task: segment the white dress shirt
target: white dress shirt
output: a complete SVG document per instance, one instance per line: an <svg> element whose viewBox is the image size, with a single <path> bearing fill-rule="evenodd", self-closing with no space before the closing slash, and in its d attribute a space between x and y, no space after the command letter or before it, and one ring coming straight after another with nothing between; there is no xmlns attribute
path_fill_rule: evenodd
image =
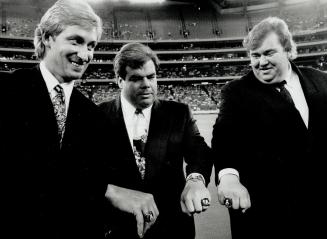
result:
<svg viewBox="0 0 327 239"><path fill-rule="evenodd" d="M133 146L133 134L134 126L136 122L136 117L135 113L136 109L131 103L130 104L121 92L121 102L123 115L125 124L128 134L129 140L132 148ZM147 132L149 132L149 127L151 116L151 110L153 105L151 105L151 106L147 108L142 110L143 113L147 123L146 128L147 128ZM199 176L203 181L205 185L205 180L203 176L201 174L197 173L190 173L187 178L188 181L191 177L195 177Z"/></svg>
<svg viewBox="0 0 327 239"><path fill-rule="evenodd" d="M74 81L73 81L66 83L60 83L46 67L44 62L42 60L40 63L40 70L47 87L51 99L57 94L54 88L58 84L63 88L65 96L66 114L67 116L70 99L74 85Z"/></svg>
<svg viewBox="0 0 327 239"><path fill-rule="evenodd" d="M134 137L133 132L136 121L137 118L135 114L136 108L130 103L127 100L123 95L121 92L121 101L123 116L124 120L131 146L133 147L133 139ZM144 116L146 121L146 127L148 133L149 131L149 126L151 117L151 113L152 105L151 106L147 108L142 110Z"/></svg>
<svg viewBox="0 0 327 239"><path fill-rule="evenodd" d="M308 129L309 115L309 110L304 94L303 90L301 86L300 81L298 76L290 67L286 77L286 82L285 87L289 92L290 93L294 103L302 118L302 119Z"/></svg>

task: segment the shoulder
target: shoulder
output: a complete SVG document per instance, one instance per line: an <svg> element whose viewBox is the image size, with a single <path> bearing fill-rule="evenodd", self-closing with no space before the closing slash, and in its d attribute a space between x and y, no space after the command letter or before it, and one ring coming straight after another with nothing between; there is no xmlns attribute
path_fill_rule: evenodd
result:
<svg viewBox="0 0 327 239"><path fill-rule="evenodd" d="M119 99L117 98L109 101L103 102L98 105L99 109L104 113L108 115L109 114L112 112L117 111L118 107Z"/></svg>
<svg viewBox="0 0 327 239"><path fill-rule="evenodd" d="M189 110L189 106L187 104L179 102L166 100L157 100L155 103L154 107L158 107L159 109L164 110L170 112L177 113L175 112L184 111L182 112Z"/></svg>
<svg viewBox="0 0 327 239"><path fill-rule="evenodd" d="M304 77L308 79L312 79L316 85L317 84L318 84L322 86L327 87L327 73L320 70L315 69L310 67L300 67L298 68L302 75Z"/></svg>
<svg viewBox="0 0 327 239"><path fill-rule="evenodd" d="M298 67L298 68L301 73L302 74L306 76L313 76L313 75L322 77L327 78L327 73L317 69L310 67Z"/></svg>
<svg viewBox="0 0 327 239"><path fill-rule="evenodd" d="M222 93L225 94L232 94L234 93L239 94L243 92L245 92L251 89L256 84L258 80L255 77L252 71L251 72L238 79L235 79L228 82L222 87Z"/></svg>
<svg viewBox="0 0 327 239"><path fill-rule="evenodd" d="M71 97L70 103L73 104L75 104L74 107L78 107L82 110L79 112L84 112L91 115L91 114L98 115L100 111L96 104L90 99L88 98L82 93L77 89L74 86L73 91Z"/></svg>

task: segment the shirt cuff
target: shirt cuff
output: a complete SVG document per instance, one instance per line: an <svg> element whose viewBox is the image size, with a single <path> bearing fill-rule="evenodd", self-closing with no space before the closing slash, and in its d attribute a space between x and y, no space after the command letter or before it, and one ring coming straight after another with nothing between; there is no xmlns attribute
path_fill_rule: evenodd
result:
<svg viewBox="0 0 327 239"><path fill-rule="evenodd" d="M239 179L239 173L236 169L230 168L227 168L220 170L218 174L218 176L219 182L223 176L227 174L231 174L236 175Z"/></svg>
<svg viewBox="0 0 327 239"><path fill-rule="evenodd" d="M198 173L191 173L186 177L186 181L193 179L199 179L203 181L204 185L206 185L205 183L205 179L202 174Z"/></svg>

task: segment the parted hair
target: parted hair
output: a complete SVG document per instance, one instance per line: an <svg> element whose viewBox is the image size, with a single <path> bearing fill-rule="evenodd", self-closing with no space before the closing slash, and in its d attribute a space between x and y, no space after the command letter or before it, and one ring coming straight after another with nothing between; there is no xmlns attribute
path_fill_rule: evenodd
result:
<svg viewBox="0 0 327 239"><path fill-rule="evenodd" d="M137 69L141 68L144 64L150 60L152 60L155 66L156 70L158 69L159 65L159 60L155 52L149 47L141 43L129 43L124 45L116 55L114 59L114 70L117 80L120 76L123 80L125 80L126 74L126 67L128 66L133 69Z"/></svg>
<svg viewBox="0 0 327 239"><path fill-rule="evenodd" d="M55 37L63 31L69 26L80 26L86 29L91 29L95 27L97 30L98 37L98 41L100 40L102 33L102 21L100 17L96 14L92 8L87 2L79 0L59 0L48 9L41 19L35 30L34 36L34 40L35 54L38 59L43 59L45 55L45 46L43 42L44 40L49 38L50 36Z"/></svg>
<svg viewBox="0 0 327 239"><path fill-rule="evenodd" d="M253 28L248 34L243 41L243 45L248 51L258 49L256 48L260 47L265 37L272 32L276 33L279 39L280 43L284 49L288 54L289 59L292 60L297 57L297 47L289 30L288 26L285 21L277 17L269 17L264 19L253 27Z"/></svg>

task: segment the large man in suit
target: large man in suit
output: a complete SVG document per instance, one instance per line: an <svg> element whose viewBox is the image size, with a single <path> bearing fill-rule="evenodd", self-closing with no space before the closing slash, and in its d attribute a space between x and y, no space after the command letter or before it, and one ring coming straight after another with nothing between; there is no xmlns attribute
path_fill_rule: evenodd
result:
<svg viewBox="0 0 327 239"><path fill-rule="evenodd" d="M100 106L107 116L107 121L110 126L111 135L116 135L116 138L108 136L112 151L108 152L116 160L108 161L107 169L110 169L108 176L111 183L108 187L106 195L108 208L111 215L116 215L112 221L107 222L106 227L108 238L136 238L140 237L149 238L195 238L195 231L193 214L206 210L210 202L210 194L206 186L209 182L212 166L208 152L208 147L199 132L188 106L177 102L157 99L157 85L156 72L159 62L155 53L148 47L139 43L131 43L122 47L116 56L114 62L114 67L121 93L119 97L112 101L104 103ZM183 158L186 163L186 180L183 169ZM136 139L139 135L138 131L142 131L140 139L142 143ZM144 146L138 148L139 144Z"/></svg>
<svg viewBox="0 0 327 239"><path fill-rule="evenodd" d="M218 195L220 202L224 203L225 199L232 199L232 209L230 209L232 238L315 238L322 228L319 214L325 215L320 200L321 191L326 184L322 165L325 153L327 129L327 74L315 69L304 67L297 67L292 61L296 56L296 46L285 22L277 17L271 17L261 21L252 29L244 40L244 45L248 50L251 61L252 71L239 80L235 80L227 84L222 91L222 105L213 132L212 146L215 157L215 166L217 170L222 169L219 173ZM236 210L240 208L249 210Z"/></svg>
<svg viewBox="0 0 327 239"><path fill-rule="evenodd" d="M93 56L94 49L101 36L102 28L101 20L95 13L90 6L83 1L71 0L59 0L45 13L35 31L34 43L36 56L42 61L36 67L29 69L19 69L1 78L4 93L1 96L1 135L3 168L9 177L6 183L8 191L3 192L3 196L9 204L3 204L9 212L7 217L2 213L6 223L14 228L7 234L9 238L99 238L103 237L102 217L101 213L106 186L101 179L101 158L97 156L99 144L102 121L101 113L98 107L73 87L74 81L80 78L86 69Z"/></svg>

